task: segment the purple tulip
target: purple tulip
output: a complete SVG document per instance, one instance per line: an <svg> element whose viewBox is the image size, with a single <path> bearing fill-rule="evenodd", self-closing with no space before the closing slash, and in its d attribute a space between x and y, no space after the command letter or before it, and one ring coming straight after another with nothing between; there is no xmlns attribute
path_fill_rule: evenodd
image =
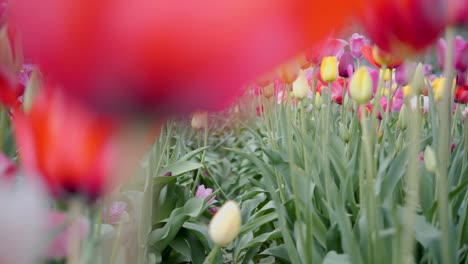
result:
<svg viewBox="0 0 468 264"><path fill-rule="evenodd" d="M354 67L353 57L352 56L350 52L345 52L341 57L339 61L339 76L346 78L351 77L348 75L352 74Z"/></svg>
<svg viewBox="0 0 468 264"><path fill-rule="evenodd" d="M403 64L401 65L395 69L395 80L396 84L400 86L404 86L406 85L408 81L407 70L405 64Z"/></svg>
<svg viewBox="0 0 468 264"><path fill-rule="evenodd" d="M352 57L356 59L360 59L362 58L361 47L365 45L369 45L370 43L368 39L367 39L363 36L356 33L353 33L350 39L350 44L349 42Z"/></svg>
<svg viewBox="0 0 468 264"><path fill-rule="evenodd" d="M455 40L454 59L454 67L458 72L465 73L468 69L468 42L464 40L461 36L457 36ZM439 67L444 70L445 52L447 48L447 44L444 39L440 39L438 43L438 49L437 51Z"/></svg>
<svg viewBox="0 0 468 264"><path fill-rule="evenodd" d="M195 196L195 197L200 198L204 198L204 199L211 195L213 191L211 188L205 188L205 186L203 185L199 185L196 191ZM212 197L208 202L208 203L212 203L215 199L215 197Z"/></svg>

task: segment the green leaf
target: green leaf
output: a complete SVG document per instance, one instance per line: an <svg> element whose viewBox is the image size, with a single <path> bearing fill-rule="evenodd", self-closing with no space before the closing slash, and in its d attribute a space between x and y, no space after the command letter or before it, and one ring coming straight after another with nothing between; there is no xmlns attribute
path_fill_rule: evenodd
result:
<svg viewBox="0 0 468 264"><path fill-rule="evenodd" d="M155 176L154 179L156 183L167 183L176 180L176 178L183 175L188 172L196 170L204 166L200 163L198 163L187 161L179 161L175 163L168 166L161 170L159 174L159 176ZM171 176L163 176L167 173L171 173Z"/></svg>
<svg viewBox="0 0 468 264"><path fill-rule="evenodd" d="M289 258L289 255L285 245L284 244L270 248L267 249L260 253L260 255L264 255L273 256L289 263L291 262Z"/></svg>

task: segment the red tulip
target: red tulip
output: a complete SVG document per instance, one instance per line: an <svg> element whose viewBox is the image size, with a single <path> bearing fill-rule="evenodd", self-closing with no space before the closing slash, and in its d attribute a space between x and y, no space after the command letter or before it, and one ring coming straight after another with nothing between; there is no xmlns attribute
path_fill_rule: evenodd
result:
<svg viewBox="0 0 468 264"><path fill-rule="evenodd" d="M23 34L25 53L40 64L46 75L63 85L66 94L80 98L89 104L102 110L124 113L149 113L154 114L187 113L197 109L213 110L222 108L242 92L242 85L271 70L286 60L292 58L324 36L346 19L350 13L361 6L362 0L350 0L345 2L337 0L321 1L297 0L248 0L206 1L118 0L17 0L11 3L11 21L16 24Z"/></svg>
<svg viewBox="0 0 468 264"><path fill-rule="evenodd" d="M462 104L467 104L468 102L468 85L464 85L466 86L461 86L456 88L454 100L455 100L455 102Z"/></svg>
<svg viewBox="0 0 468 264"><path fill-rule="evenodd" d="M373 47L369 46L362 46L361 51L364 57L369 63L378 68L382 68L380 67L385 63L387 67L388 68L392 69L397 67L402 64L403 60L399 57L383 51L381 50L376 46Z"/></svg>
<svg viewBox="0 0 468 264"><path fill-rule="evenodd" d="M65 197L72 194L78 194L90 200L97 198L106 191L116 180L112 170L115 165L116 151L115 135L112 124L108 121L92 115L80 107L74 101L67 101L59 94L47 90L39 94L30 111L26 113L15 111L14 116L15 134L19 149L20 157L26 171L41 175L53 194L58 197Z"/></svg>
<svg viewBox="0 0 468 264"><path fill-rule="evenodd" d="M390 52L408 53L421 50L432 44L444 29L449 21L449 16L447 0L375 0L367 3L366 8L362 15L362 19L363 25L368 35L372 41L385 51Z"/></svg>

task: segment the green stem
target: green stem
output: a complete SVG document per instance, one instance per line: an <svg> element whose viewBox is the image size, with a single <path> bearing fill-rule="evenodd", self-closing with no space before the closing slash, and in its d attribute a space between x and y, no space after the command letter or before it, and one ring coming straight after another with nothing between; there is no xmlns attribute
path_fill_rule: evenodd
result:
<svg viewBox="0 0 468 264"><path fill-rule="evenodd" d="M204 143L203 148L205 148L202 152L201 157L200 163L204 164L204 161L206 153L206 146L207 148L208 142L208 126L207 121L205 121L204 128ZM195 196L196 190L198 186L200 179L199 180L201 173L201 169L202 168L198 169L192 188L192 195ZM204 167L206 167L205 165ZM214 181L214 178L213 179Z"/></svg>
<svg viewBox="0 0 468 264"><path fill-rule="evenodd" d="M215 264L216 256L218 252L220 249L221 248L217 245L216 244L209 254L204 262L206 264Z"/></svg>
<svg viewBox="0 0 468 264"><path fill-rule="evenodd" d="M417 95L417 105L415 110L410 112L412 116L410 119L412 120L409 125L409 162L406 177L407 188L406 197L406 201L405 220L403 224L403 228L401 246L401 256L400 263L405 263L409 261L414 261L414 256L413 258L415 242L414 238L416 217L419 200L419 163L418 159L420 135L420 99ZM412 109L407 100L406 105L407 109Z"/></svg>
<svg viewBox="0 0 468 264"><path fill-rule="evenodd" d="M115 240L113 244L113 247L110 262L111 264L115 264L115 263L117 256L120 243L122 230L123 226L123 222L121 218L121 222L120 222L118 227L116 236Z"/></svg>
<svg viewBox="0 0 468 264"><path fill-rule="evenodd" d="M8 122L8 111L5 107L1 106L0 107L0 150L4 151L5 136L7 128Z"/></svg>
<svg viewBox="0 0 468 264"><path fill-rule="evenodd" d="M451 106L452 104L452 88L454 57L454 44L455 32L454 28L449 27L446 31L446 36L447 46L444 65L444 72L445 80L443 89L443 97L440 103L439 119L440 125L440 136L438 149L439 163L438 182L439 218L441 229L441 247L443 263L455 263L451 251L451 243L449 233L450 212L448 208L448 186L447 181L449 164L450 146L450 140L452 112Z"/></svg>

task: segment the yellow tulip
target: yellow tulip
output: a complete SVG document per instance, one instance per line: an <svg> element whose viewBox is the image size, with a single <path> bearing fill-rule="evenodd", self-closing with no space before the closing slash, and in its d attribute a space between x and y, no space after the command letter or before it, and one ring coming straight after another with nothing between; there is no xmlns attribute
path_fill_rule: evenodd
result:
<svg viewBox="0 0 468 264"><path fill-rule="evenodd" d="M229 201L225 203L213 217L210 222L209 227L209 233L214 243L220 246L225 246L232 242L237 236L239 232L241 224L241 212L239 206L235 201Z"/></svg>
<svg viewBox="0 0 468 264"><path fill-rule="evenodd" d="M300 100L306 98L310 89L310 87L304 71L300 71L300 72L297 79L293 82L293 94L294 98L296 98Z"/></svg>
<svg viewBox="0 0 468 264"><path fill-rule="evenodd" d="M263 88L263 96L268 99L274 96L274 83L271 83L269 84Z"/></svg>
<svg viewBox="0 0 468 264"><path fill-rule="evenodd" d="M208 116L207 112L195 112L193 115L191 123L191 125L194 129L198 129L198 130L206 127L207 126L207 122Z"/></svg>
<svg viewBox="0 0 468 264"><path fill-rule="evenodd" d="M336 57L334 56L328 56L330 57L325 57L322 61L320 71L323 81L328 82L332 82L336 80L338 76L338 62Z"/></svg>
<svg viewBox="0 0 468 264"><path fill-rule="evenodd" d="M365 67L360 67L353 76L350 83L349 87L349 91L352 99L356 101L357 103L362 104L366 103L371 99L372 95L372 88L373 86L372 79L368 71Z"/></svg>

